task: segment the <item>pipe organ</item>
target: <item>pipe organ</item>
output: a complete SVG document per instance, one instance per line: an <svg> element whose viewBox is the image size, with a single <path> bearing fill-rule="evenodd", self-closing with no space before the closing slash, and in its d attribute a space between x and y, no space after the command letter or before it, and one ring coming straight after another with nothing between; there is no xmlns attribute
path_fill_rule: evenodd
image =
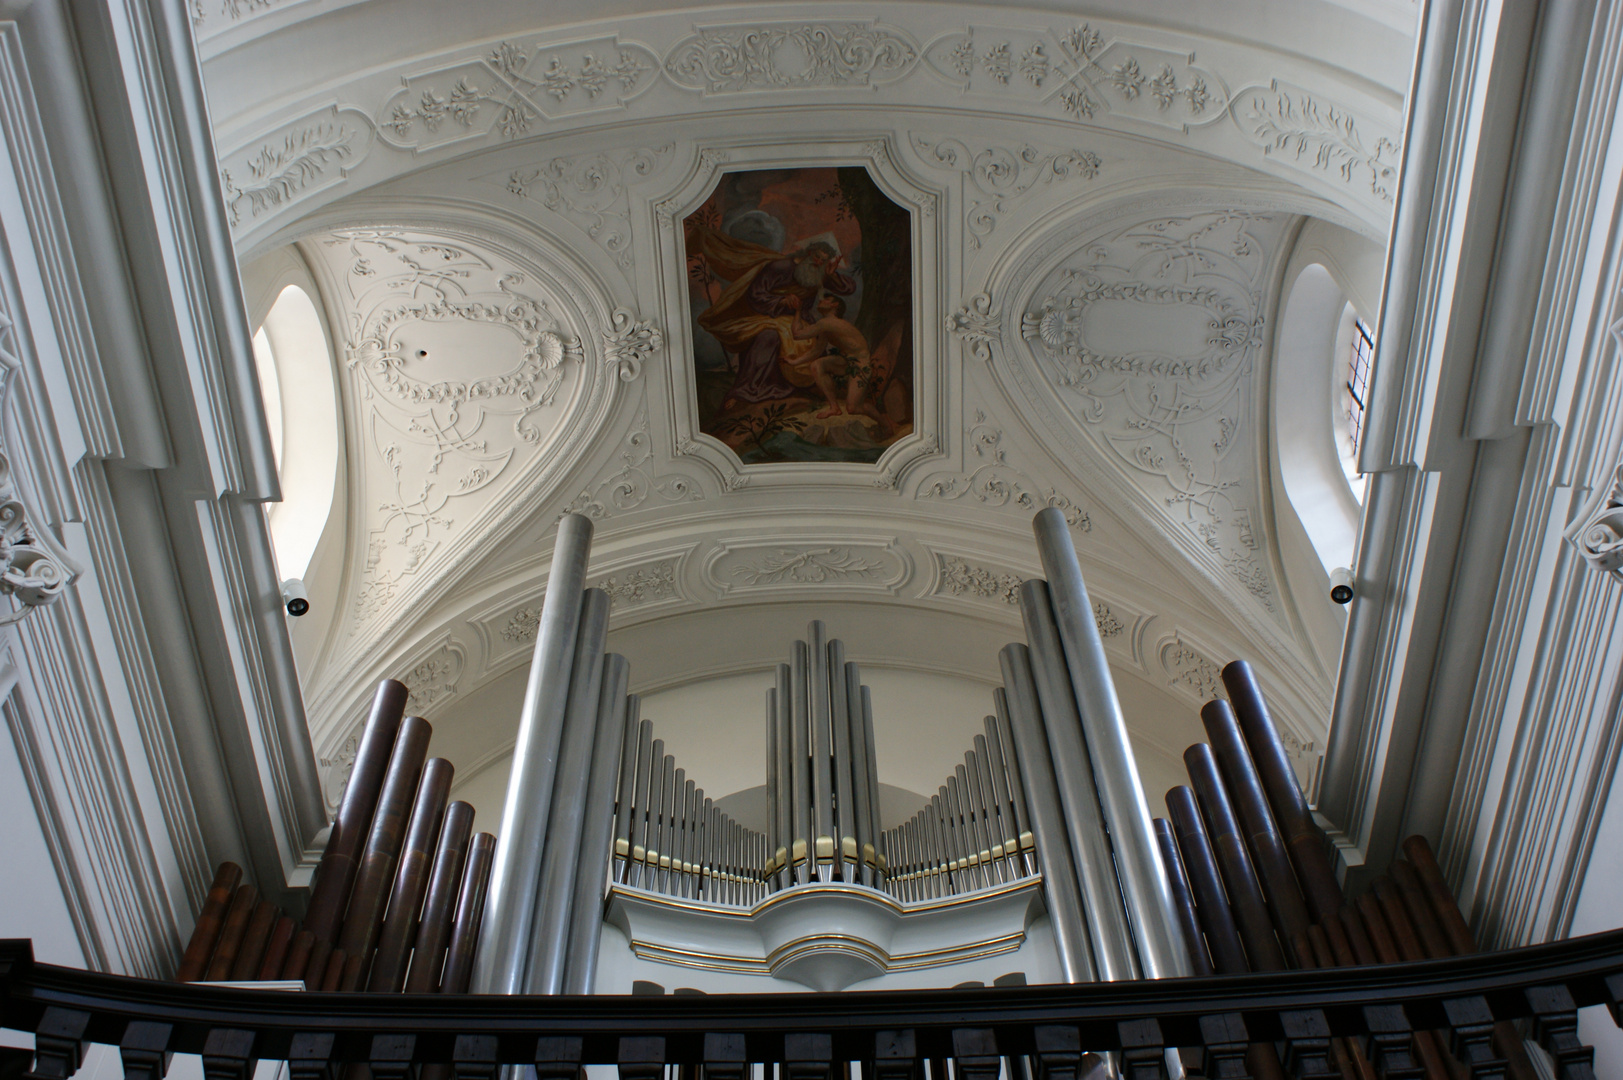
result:
<svg viewBox="0 0 1623 1080"><path fill-rule="evenodd" d="M669 964L787 978L827 991L897 971L970 962L1019 949L1033 917L1048 916L1057 978L1069 982L1233 973L1448 957L1475 947L1426 841L1416 836L1372 891L1348 903L1249 666L1237 661L1222 671L1227 697L1201 709L1208 740L1185 752L1189 783L1166 792L1167 819L1151 818L1070 535L1060 512L1044 509L1034 522L1045 578L1024 582L1018 592L1026 642L1004 646L989 715L944 782L900 822L882 814L873 697L843 645L815 620L765 685L764 820L746 822L730 814L677 763L629 690L629 662L606 650L609 596L583 587L592 523L574 514L562 520L538 630L499 835L472 832L473 808L449 799L452 765L427 756L430 725L403 713L407 688L389 679L379 687L301 924L261 900L236 866L222 864L179 971L181 980L301 979L314 990L583 994L594 991L606 917L627 932L635 956ZM1449 1047L1424 1031L1415 1042L1427 1077L1448 1076ZM1368 1075L1363 1048L1344 1040L1330 1055L1345 1078ZM1246 1056L1252 1076L1283 1076L1274 1045L1259 1043ZM1513 1030L1494 1037L1518 1078L1524 1058Z"/></svg>

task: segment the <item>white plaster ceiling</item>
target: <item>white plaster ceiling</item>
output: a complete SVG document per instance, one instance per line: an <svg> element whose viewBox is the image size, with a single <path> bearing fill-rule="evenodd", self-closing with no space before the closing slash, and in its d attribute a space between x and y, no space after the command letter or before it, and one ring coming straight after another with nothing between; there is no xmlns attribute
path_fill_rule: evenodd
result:
<svg viewBox="0 0 1623 1080"><path fill-rule="evenodd" d="M1306 778L1321 747L1334 675L1328 599L1288 571L1303 542L1269 470L1269 363L1283 270L1302 222L1317 217L1384 244L1399 153L1414 11L1405 3L1095 4L1085 11L904 2L705 7L229 0L197 21L227 198L245 265L303 260L333 338L346 432L337 510L309 574L318 610L293 627L316 748L336 779L376 678L405 677L468 788L485 785L508 751L556 519L575 509L598 523L590 578L614 595L611 647L632 658L633 689L668 701L713 700L713 715L669 717L754 748L761 717L730 706L739 678L765 677L814 616L887 679L946 676L985 692L956 715L898 705L893 738L921 750L885 780L914 791L920 762L952 761L989 705L999 646L1022 635L1010 583L1038 571L1029 522L1036 508L1059 505L1070 519L1153 797L1175 778L1220 664L1239 656L1257 663ZM824 164L862 165L913 217L914 428L873 465L748 465L697 429L680 221L729 169ZM744 789L757 752L683 763L717 795Z"/></svg>

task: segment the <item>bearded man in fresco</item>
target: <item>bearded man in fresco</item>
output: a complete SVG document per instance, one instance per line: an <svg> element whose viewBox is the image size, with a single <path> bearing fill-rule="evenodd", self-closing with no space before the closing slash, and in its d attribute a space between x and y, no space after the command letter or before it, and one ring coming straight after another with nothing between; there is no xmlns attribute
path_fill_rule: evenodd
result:
<svg viewBox="0 0 1623 1080"><path fill-rule="evenodd" d="M788 397L799 386L811 386L814 343L794 337L794 322L797 316L808 323L817 321L816 303L823 293L845 296L855 292L855 280L837 269L842 259L832 243L818 237L785 254L729 236L690 220L685 234L689 253L703 257L716 277L732 282L696 321L738 359L737 374L722 404L725 410L740 401L752 403Z"/></svg>

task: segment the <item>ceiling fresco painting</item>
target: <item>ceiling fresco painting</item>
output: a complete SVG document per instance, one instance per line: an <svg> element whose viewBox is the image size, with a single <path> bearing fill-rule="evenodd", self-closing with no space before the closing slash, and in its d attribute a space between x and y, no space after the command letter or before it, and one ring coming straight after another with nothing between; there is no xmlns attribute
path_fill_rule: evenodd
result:
<svg viewBox="0 0 1623 1080"><path fill-rule="evenodd" d="M700 431L722 440L747 464L772 461L876 462L885 448L913 430L912 268L909 213L882 193L863 168L850 166L750 170L724 173L714 193L683 222Z"/></svg>

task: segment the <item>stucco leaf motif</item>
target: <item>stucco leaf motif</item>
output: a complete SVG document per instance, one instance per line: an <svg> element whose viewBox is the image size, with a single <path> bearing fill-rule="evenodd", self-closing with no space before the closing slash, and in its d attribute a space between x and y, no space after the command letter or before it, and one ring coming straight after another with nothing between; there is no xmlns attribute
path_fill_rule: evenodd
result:
<svg viewBox="0 0 1623 1080"><path fill-rule="evenodd" d="M407 710L420 714L436 704L454 695L464 666L464 660L460 649L447 644L413 667L401 680L409 689Z"/></svg>
<svg viewBox="0 0 1623 1080"><path fill-rule="evenodd" d="M971 596L1001 601L1013 605L1019 604L1019 590L1023 579L1018 574L997 572L987 568L973 565L962 559L940 556L941 571L938 590L954 596Z"/></svg>
<svg viewBox="0 0 1623 1080"><path fill-rule="evenodd" d="M13 611L0 611L0 625L15 624L35 609L55 601L77 577L80 571L49 530L40 526L33 520L14 479L9 456L0 445L0 595L10 596L19 605ZM9 396L13 377L20 367L14 322L0 309L0 407L4 406Z"/></svg>
<svg viewBox="0 0 1623 1080"><path fill-rule="evenodd" d="M674 144L651 148L642 148L620 153L597 153L553 158L541 164L508 170L503 186L518 199L533 200L573 222L610 255L621 268L628 271L633 266L631 216L626 185L653 176L667 160Z"/></svg>
<svg viewBox="0 0 1623 1080"><path fill-rule="evenodd" d="M678 43L665 58L665 71L675 84L713 94L757 90L789 90L819 87L864 86L889 82L908 74L917 61L918 49L902 33L870 21L841 23L780 23L707 27Z"/></svg>
<svg viewBox="0 0 1623 1080"><path fill-rule="evenodd" d="M620 380L627 382L635 381L641 374L643 363L659 352L663 346L663 333L650 322L638 320L634 312L624 308L616 308L611 314L611 329L604 334L605 346L605 360L616 369Z"/></svg>
<svg viewBox="0 0 1623 1080"><path fill-rule="evenodd" d="M672 558L633 568L598 581L593 586L609 593L611 606L633 607L646 603L673 598L677 595L676 582L677 559Z"/></svg>
<svg viewBox="0 0 1623 1080"><path fill-rule="evenodd" d="M971 298L968 303L946 317L946 329L962 340L968 350L983 362L990 363L992 359L992 343L1001 340L1001 311L995 307L989 293L981 293Z"/></svg>
<svg viewBox="0 0 1623 1080"><path fill-rule="evenodd" d="M1282 156L1299 166L1317 172L1338 175L1343 182L1387 203L1393 202L1402 149L1395 136L1365 133L1369 122L1360 120L1349 107L1317 98L1306 91L1276 82L1235 98L1233 113L1243 130L1262 147L1265 154Z"/></svg>
<svg viewBox="0 0 1623 1080"><path fill-rule="evenodd" d="M1049 506L1060 509L1071 527L1080 532L1091 532L1092 524L1089 514L1071 500L1050 488L1045 489L1007 461L1001 430L989 422L984 412L976 411L974 424L966 432L972 455L981 463L964 473L936 478L920 488L917 498L950 500L971 499L991 507L1015 507L1030 514Z"/></svg>
<svg viewBox="0 0 1623 1080"><path fill-rule="evenodd" d="M280 142L267 142L243 163L243 170L235 173L229 167L221 170L221 180L231 225L236 226L242 222L245 208L250 219L294 201L300 193L324 181L329 169L342 169L354 160L364 133L354 126L338 121L324 121L307 125L287 133Z"/></svg>
<svg viewBox="0 0 1623 1080"><path fill-rule="evenodd" d="M624 439L618 465L577 495L558 515L559 520L567 513L580 513L599 521L619 513L635 509L652 499L657 503L672 503L703 500L705 494L691 478L678 474L660 474L653 467L654 454L645 405L636 424Z"/></svg>
<svg viewBox="0 0 1623 1080"><path fill-rule="evenodd" d="M1096 178L1102 166L1102 159L1094 151L1077 149L1042 149L1030 144L1008 147L985 144L976 150L958 139L915 135L913 144L926 162L939 168L956 171L964 177L966 240L972 250L978 250L1005 215L1037 191L1061 183Z"/></svg>
<svg viewBox="0 0 1623 1080"><path fill-rule="evenodd" d="M733 566L729 572L751 586L782 584L819 584L856 578L871 578L883 572L884 568L881 563L860 558L850 549L838 546L800 550L784 549L765 554L757 564Z"/></svg>
<svg viewBox="0 0 1623 1080"><path fill-rule="evenodd" d="M1163 644L1161 651L1161 662L1170 680L1169 685L1183 688L1203 700L1222 697L1221 671L1216 664L1175 635Z"/></svg>

